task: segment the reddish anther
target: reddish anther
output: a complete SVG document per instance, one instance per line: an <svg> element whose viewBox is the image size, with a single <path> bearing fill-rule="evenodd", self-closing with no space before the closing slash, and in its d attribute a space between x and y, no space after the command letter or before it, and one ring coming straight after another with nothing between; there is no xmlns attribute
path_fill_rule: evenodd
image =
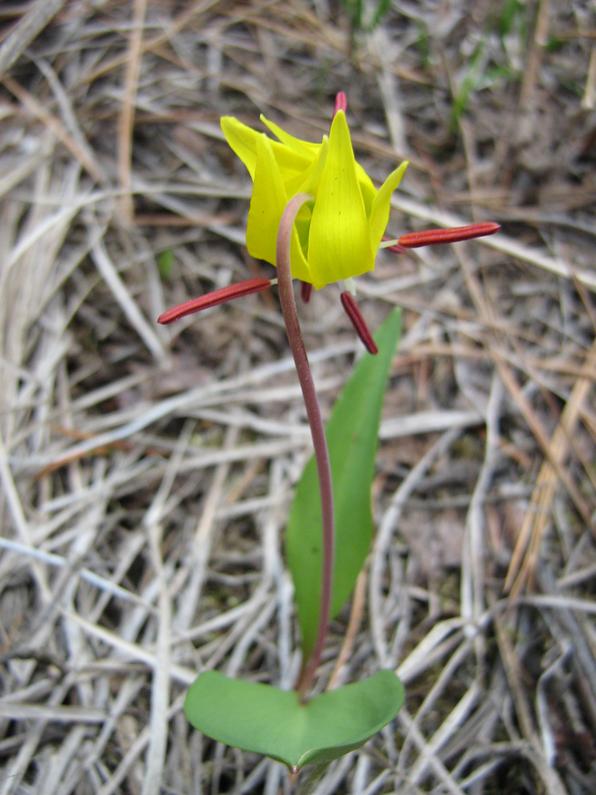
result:
<svg viewBox="0 0 596 795"><path fill-rule="evenodd" d="M335 102L334 113L336 113L340 110L346 112L347 110L347 97L345 92L341 91L336 94Z"/></svg>
<svg viewBox="0 0 596 795"><path fill-rule="evenodd" d="M309 303L312 293L313 285L309 283L305 282L301 282L301 298L304 303Z"/></svg>
<svg viewBox="0 0 596 795"><path fill-rule="evenodd" d="M359 337L370 354L378 354L378 348L356 302L351 293L345 291L341 293L341 299L342 305L345 311L353 325Z"/></svg>
<svg viewBox="0 0 596 795"><path fill-rule="evenodd" d="M397 244L407 249L431 245L450 243L471 239L496 233L501 229L499 224L491 222L482 222L459 227L444 229L437 229L408 233L399 237Z"/></svg>
<svg viewBox="0 0 596 795"><path fill-rule="evenodd" d="M390 246L383 246L384 250L395 253L404 253L408 250L406 248L398 243L396 243ZM391 240L391 238L385 235L382 240L386 241Z"/></svg>
<svg viewBox="0 0 596 795"><path fill-rule="evenodd" d="M262 278L254 278L221 288L185 302L167 310L158 317L157 321L161 324L168 324L185 316L220 304L237 298L261 291L271 286L273 280Z"/></svg>

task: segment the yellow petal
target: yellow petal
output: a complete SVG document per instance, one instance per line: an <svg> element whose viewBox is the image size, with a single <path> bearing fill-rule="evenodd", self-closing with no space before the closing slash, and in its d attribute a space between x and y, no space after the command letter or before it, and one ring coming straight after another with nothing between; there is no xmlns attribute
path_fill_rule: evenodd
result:
<svg viewBox="0 0 596 795"><path fill-rule="evenodd" d="M392 194L399 185L404 174L409 164L409 161L405 161L388 176L374 198L370 216L370 239L372 248L375 253L378 248L388 223L390 210L390 203Z"/></svg>
<svg viewBox="0 0 596 795"><path fill-rule="evenodd" d="M374 199L377 193L377 191L371 179L362 166L356 161L356 174L359 186L362 194L367 216L370 216Z"/></svg>
<svg viewBox="0 0 596 795"><path fill-rule="evenodd" d="M263 134L257 134L256 143L256 158L254 180L254 186L250 204L247 223L246 240L248 251L252 256L263 259L274 264L277 229L282 214L288 200L281 175L273 153L270 140Z"/></svg>
<svg viewBox="0 0 596 795"><path fill-rule="evenodd" d="M285 187L289 197L301 192L306 193L316 196L321 179L328 149L328 140L326 135L321 145L318 146L318 151L317 155L312 161L307 169L294 175L288 176L284 181Z"/></svg>
<svg viewBox="0 0 596 795"><path fill-rule="evenodd" d="M291 242L291 272L293 277L307 283L312 283L312 279L310 267L304 254L296 229L294 229Z"/></svg>
<svg viewBox="0 0 596 795"><path fill-rule="evenodd" d="M220 120L220 125L227 143L234 152L245 165L252 179L254 180L257 156L257 139L259 134L246 125L238 121L235 117L229 116L223 116Z"/></svg>
<svg viewBox="0 0 596 795"><path fill-rule="evenodd" d="M321 144L302 140L293 136L271 121L261 114L260 119L263 124L277 137L279 141L300 155L308 159L315 157Z"/></svg>
<svg viewBox="0 0 596 795"><path fill-rule="evenodd" d="M276 243L279 223L289 198L286 192L279 166L274 155L272 143L265 134L257 134L256 143L256 156L254 184L247 221L246 240L248 250L251 255L276 265ZM292 249L291 256L292 270L294 277L310 282L310 273L298 239L298 235L295 230L292 237Z"/></svg>
<svg viewBox="0 0 596 795"><path fill-rule="evenodd" d="M223 116L220 121L220 125L225 138L230 147L244 164L254 181L257 158L257 142L263 134L254 130L231 116ZM304 154L293 150L281 143L270 141L275 158L279 165L281 170L289 175L293 175L307 169L311 159Z"/></svg>
<svg viewBox="0 0 596 795"><path fill-rule="evenodd" d="M326 135L319 147L319 154L306 171L285 180L284 184L288 198L300 193L310 194L315 200L326 157L328 145L328 140ZM295 226L304 253L308 250L309 231L312 215L312 207L310 203L303 205L296 217Z"/></svg>
<svg viewBox="0 0 596 795"><path fill-rule="evenodd" d="M306 159L315 160L318 156L320 159L320 151L329 137L325 135L321 143L315 143L296 138L271 121L261 114L260 119L265 126L284 144ZM358 182L362 191L367 212L369 214L376 191L373 183L369 176L361 165L356 161L355 165ZM234 119L232 120L244 127L246 126ZM257 133L248 128L255 136ZM297 179L301 178L301 174L297 174ZM309 168L312 169L312 162ZM309 190L306 192L313 192Z"/></svg>
<svg viewBox="0 0 596 795"><path fill-rule="evenodd" d="M356 172L356 166L349 131L344 112L339 110L335 116L331 127L327 154L315 201L309 235L308 260L314 286L318 288L326 284L361 274L374 268L374 257L371 245L367 215Z"/></svg>

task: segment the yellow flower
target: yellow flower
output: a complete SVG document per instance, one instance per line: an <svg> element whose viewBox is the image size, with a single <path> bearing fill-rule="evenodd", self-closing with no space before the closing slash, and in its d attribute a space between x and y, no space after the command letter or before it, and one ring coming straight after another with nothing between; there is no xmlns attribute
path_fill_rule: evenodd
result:
<svg viewBox="0 0 596 795"><path fill-rule="evenodd" d="M247 223L246 240L249 253L274 265L279 222L289 200L298 193L309 193L313 198L298 215L293 233L291 252L291 268L294 277L319 289L327 284L357 276L374 269L376 253L388 223L391 195L398 186L408 164L404 162L389 175L379 190L375 188L370 178L354 157L350 133L344 110L340 108L335 114L329 133L319 144L297 139L261 115L261 120L276 137L276 141L229 116L221 117L221 127L227 142L246 167L254 183Z"/></svg>
<svg viewBox="0 0 596 795"><path fill-rule="evenodd" d="M280 222L289 202L300 193L312 197L298 213L292 230L290 260L292 275L303 282L302 297L307 302L313 285L317 288L360 275L374 268L375 258L389 219L391 195L400 183L408 164L404 162L389 175L378 191L354 156L349 129L345 115L347 100L343 91L336 95L334 118L328 135L319 144L298 139L261 115L261 120L277 140L254 130L230 116L222 117L221 126L227 142L245 165L254 183L247 224L246 241L250 255L276 265L276 247ZM278 281L273 278L257 277L223 287L183 302L163 312L157 321L165 324L236 298L266 290ZM435 229L411 232L383 243L385 249L399 254L421 246L456 242L493 234L501 229L497 223L482 222L450 229ZM362 342L370 353L377 353L377 347L351 291L345 289L341 295L342 305Z"/></svg>

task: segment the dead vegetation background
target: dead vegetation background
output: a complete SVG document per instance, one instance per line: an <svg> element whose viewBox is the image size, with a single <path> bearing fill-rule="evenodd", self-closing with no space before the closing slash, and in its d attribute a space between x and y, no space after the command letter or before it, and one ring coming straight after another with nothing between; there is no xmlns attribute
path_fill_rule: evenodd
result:
<svg viewBox="0 0 596 795"><path fill-rule="evenodd" d="M316 793L586 793L595 791L596 678L592 596L596 566L590 523L594 508L594 257L596 22L590 3L558 0L395 1L374 31L351 31L345 7L331 0L199 1L34 0L0 7L0 175L0 467L1 795L267 793L290 792L282 766L218 745L190 730L180 709L186 685L205 667L289 687L297 670L291 591L281 556L286 509L311 444L273 290L162 329L153 320L172 303L266 270L242 249L250 181L222 139L217 118L229 112L254 125L262 111L300 136L317 140L327 128L336 91L347 90L356 153L375 178L383 178L402 157L413 161L394 205L390 232L487 218L503 223L503 234L485 241L379 258L376 272L360 280L362 308L374 328L394 305L404 307L404 335L387 394L373 497L379 531L350 616L361 623L335 681L353 681L384 666L395 668L407 686L407 703L395 722L365 747L333 765L313 788ZM361 351L331 287L303 308L304 329L321 394L327 410ZM320 683L327 683L350 617L349 610L335 625Z"/></svg>

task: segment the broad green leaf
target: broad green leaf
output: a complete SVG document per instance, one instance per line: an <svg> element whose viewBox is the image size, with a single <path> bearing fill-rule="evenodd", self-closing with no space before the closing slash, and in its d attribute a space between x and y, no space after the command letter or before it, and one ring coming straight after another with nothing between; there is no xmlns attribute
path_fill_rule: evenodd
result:
<svg viewBox="0 0 596 795"><path fill-rule="evenodd" d="M394 309L374 336L380 352L375 356L366 355L360 360L334 406L326 430L332 469L336 528L335 560L331 610L332 617L336 616L350 595L369 550L373 529L371 502L371 486L374 475L382 404L389 371L400 331L400 312ZM286 541L288 564L293 579L304 657L308 656L314 643L318 623L322 560L322 526L320 498L315 461L312 457L307 464L299 482L290 512Z"/></svg>
<svg viewBox="0 0 596 795"><path fill-rule="evenodd" d="M229 678L215 671L201 673L187 692L184 708L186 717L193 726L215 740L247 751L260 753L284 763L294 770L309 764L330 761L358 747L394 718L404 699L403 686L393 671L383 670L365 680L322 694L302 706L295 691L285 691L266 685Z"/></svg>

